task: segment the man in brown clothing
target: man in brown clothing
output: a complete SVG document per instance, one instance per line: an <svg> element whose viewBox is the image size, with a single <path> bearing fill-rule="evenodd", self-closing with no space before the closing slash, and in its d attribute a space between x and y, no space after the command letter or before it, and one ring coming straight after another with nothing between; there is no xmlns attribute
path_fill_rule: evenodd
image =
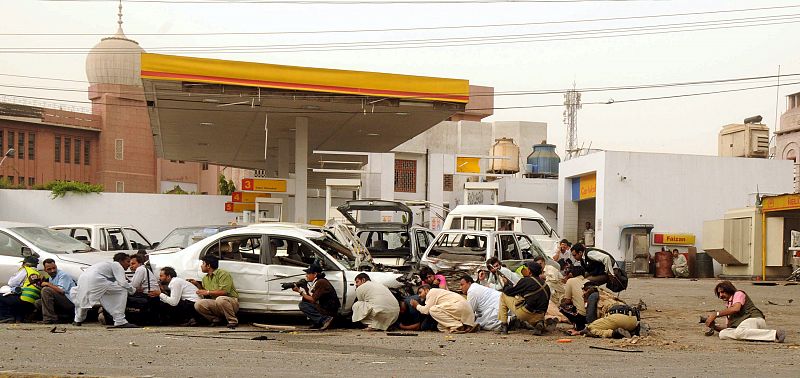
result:
<svg viewBox="0 0 800 378"><path fill-rule="evenodd" d="M338 312L340 305L339 299L335 290L331 283L326 279L321 267L317 264L313 264L304 270L306 273L306 280L308 284L308 292L302 287L295 285L292 290L299 293L302 299L298 307L312 323L311 328L324 330L329 328Z"/></svg>

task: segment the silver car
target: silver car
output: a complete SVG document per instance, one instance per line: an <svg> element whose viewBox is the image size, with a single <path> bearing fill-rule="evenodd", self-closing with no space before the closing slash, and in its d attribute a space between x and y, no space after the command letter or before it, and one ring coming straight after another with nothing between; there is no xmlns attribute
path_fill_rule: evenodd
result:
<svg viewBox="0 0 800 378"><path fill-rule="evenodd" d="M51 229L32 224L5 222L0 222L0 281L4 281L11 277L20 269L22 260L26 256L33 255L39 257L40 264L38 268L43 271L42 262L48 258L52 258L60 270L65 270L75 281L82 272L92 264L102 261L111 261L115 252L100 252L73 238Z"/></svg>

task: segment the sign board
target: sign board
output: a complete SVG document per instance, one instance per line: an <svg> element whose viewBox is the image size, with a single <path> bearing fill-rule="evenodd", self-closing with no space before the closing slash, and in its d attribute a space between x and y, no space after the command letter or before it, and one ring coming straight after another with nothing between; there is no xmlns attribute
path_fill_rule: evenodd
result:
<svg viewBox="0 0 800 378"><path fill-rule="evenodd" d="M270 198L271 194L267 193L253 192L242 192L238 191L232 193L232 202L239 203L255 203L257 198L263 197L266 198Z"/></svg>
<svg viewBox="0 0 800 378"><path fill-rule="evenodd" d="M476 157L457 157L456 162L456 173L481 173L480 158Z"/></svg>
<svg viewBox="0 0 800 378"><path fill-rule="evenodd" d="M282 193L293 194L294 188L294 181L292 180L273 178L247 178L242 180L241 190L245 191L249 191L273 193Z"/></svg>
<svg viewBox="0 0 800 378"><path fill-rule="evenodd" d="M229 212L255 211L255 203L243 203L225 202L225 212Z"/></svg>
<svg viewBox="0 0 800 378"><path fill-rule="evenodd" d="M764 197L762 201L762 211L765 212L785 210L800 209L800 194L787 194L771 197Z"/></svg>
<svg viewBox="0 0 800 378"><path fill-rule="evenodd" d="M596 197L596 173L592 173L584 176L570 179L572 180L572 201L578 201L594 198Z"/></svg>
<svg viewBox="0 0 800 378"><path fill-rule="evenodd" d="M695 245L695 235L686 233L677 234L669 233L653 233L653 244L658 245Z"/></svg>

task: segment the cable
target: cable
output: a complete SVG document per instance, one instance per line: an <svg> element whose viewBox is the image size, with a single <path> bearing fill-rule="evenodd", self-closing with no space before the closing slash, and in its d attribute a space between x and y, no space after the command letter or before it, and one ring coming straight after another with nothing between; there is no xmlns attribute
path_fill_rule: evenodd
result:
<svg viewBox="0 0 800 378"><path fill-rule="evenodd" d="M485 28L544 25L578 23L643 19L703 15L771 10L793 8L800 8L800 4L781 6L737 9L679 13L603 18L563 20L532 22L497 24L473 25L440 26L405 28L369 29L297 31L255 32L211 32L189 33L126 33L127 36L204 36L227 35L271 35L294 34L324 34L347 33L382 32L436 30ZM0 36L108 36L108 33L0 33Z"/></svg>
<svg viewBox="0 0 800 378"><path fill-rule="evenodd" d="M359 0L186 0L182 1L170 0L125 0L129 3L146 3L187 4L265 4L288 5L312 5L316 4L333 5L421 5L444 4L484 4L507 3L542 3L546 4L575 3L612 3L617 2L621 3L638 2L653 2L670 1L668 0L418 0L375 0L371 1ZM46 2L61 2L65 3L72 2L117 2L114 0L39 0Z"/></svg>

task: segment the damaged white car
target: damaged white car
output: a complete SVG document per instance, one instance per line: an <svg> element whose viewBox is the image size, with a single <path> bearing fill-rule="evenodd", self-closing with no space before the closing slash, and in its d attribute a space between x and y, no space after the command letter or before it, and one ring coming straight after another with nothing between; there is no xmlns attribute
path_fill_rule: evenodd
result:
<svg viewBox="0 0 800 378"><path fill-rule="evenodd" d="M298 307L301 298L294 291L282 289L282 284L296 282L305 277L303 270L316 261L323 267L326 277L334 287L342 304L340 311L344 315L350 312L355 298L355 276L360 272L356 270L356 256L348 249L328 235L299 227L294 227L284 224L256 224L221 232L202 240L179 251L164 253L155 252L150 255L150 261L155 269L170 266L176 270L179 277L201 279L200 257L211 254L220 258L220 267L231 274L239 296L240 309L245 312L301 314ZM385 272L369 272L372 281L383 284L391 289L400 289L403 285L400 274Z"/></svg>

